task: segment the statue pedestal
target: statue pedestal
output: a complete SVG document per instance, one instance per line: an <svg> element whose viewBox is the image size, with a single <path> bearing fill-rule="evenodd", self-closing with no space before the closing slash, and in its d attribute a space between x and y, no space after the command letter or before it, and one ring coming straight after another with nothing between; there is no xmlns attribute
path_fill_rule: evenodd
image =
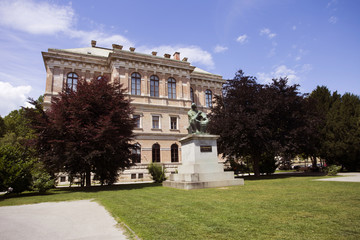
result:
<svg viewBox="0 0 360 240"><path fill-rule="evenodd" d="M244 179L234 179L234 172L224 172L223 165L218 163L217 143L216 140L220 137L216 135L188 134L189 135L179 140L182 146L181 148L182 154L182 165L178 166L178 174L171 174L169 180L163 182L163 186L189 190L194 189L221 187L237 185L244 185Z"/></svg>

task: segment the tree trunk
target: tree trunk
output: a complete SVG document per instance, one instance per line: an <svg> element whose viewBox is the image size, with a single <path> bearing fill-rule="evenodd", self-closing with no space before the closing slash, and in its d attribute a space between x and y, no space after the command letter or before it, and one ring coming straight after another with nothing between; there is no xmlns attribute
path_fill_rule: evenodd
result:
<svg viewBox="0 0 360 240"><path fill-rule="evenodd" d="M259 158L258 157L254 157L253 160L253 168L254 174L256 177L260 176L259 162Z"/></svg>
<svg viewBox="0 0 360 240"><path fill-rule="evenodd" d="M313 156L311 157L312 161L312 166L313 168L317 168L317 160L315 156Z"/></svg>
<svg viewBox="0 0 360 240"><path fill-rule="evenodd" d="M316 156L312 156L311 158L312 162L312 170L316 172L320 169L318 167L317 164L317 160Z"/></svg>
<svg viewBox="0 0 360 240"><path fill-rule="evenodd" d="M85 185L85 178L84 173L81 173L80 176L80 183L81 187L84 187Z"/></svg>
<svg viewBox="0 0 360 240"><path fill-rule="evenodd" d="M86 186L89 187L91 186L91 172L92 171L88 170L86 172Z"/></svg>

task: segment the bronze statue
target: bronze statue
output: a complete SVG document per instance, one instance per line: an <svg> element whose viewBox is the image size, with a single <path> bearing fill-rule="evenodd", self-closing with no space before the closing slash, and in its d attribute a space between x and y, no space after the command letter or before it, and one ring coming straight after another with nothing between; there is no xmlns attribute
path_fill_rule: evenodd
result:
<svg viewBox="0 0 360 240"><path fill-rule="evenodd" d="M207 125L209 121L207 117L206 113L203 112L198 110L196 104L194 103L192 103L191 110L188 111L189 124L188 131L189 134L194 134L192 133L199 134L204 134L206 133Z"/></svg>

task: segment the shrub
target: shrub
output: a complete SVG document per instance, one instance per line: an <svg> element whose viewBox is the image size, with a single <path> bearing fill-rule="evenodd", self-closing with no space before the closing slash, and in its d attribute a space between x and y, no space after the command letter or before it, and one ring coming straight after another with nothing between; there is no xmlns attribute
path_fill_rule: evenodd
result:
<svg viewBox="0 0 360 240"><path fill-rule="evenodd" d="M250 171L250 167L245 163L241 160L237 160L231 159L229 160L228 160L230 164L230 168L227 170L232 171L234 171L235 175L236 174L242 173L240 174L249 173Z"/></svg>
<svg viewBox="0 0 360 240"><path fill-rule="evenodd" d="M165 168L164 168L160 165L155 163L151 163L147 168L151 176L155 183L161 183L166 180L165 172Z"/></svg>
<svg viewBox="0 0 360 240"><path fill-rule="evenodd" d="M337 173L341 170L341 166L333 165L331 165L325 168L325 172L326 172L328 176L333 176L337 175Z"/></svg>
<svg viewBox="0 0 360 240"><path fill-rule="evenodd" d="M0 147L0 191L6 191L11 187L15 193L20 193L26 190L29 190L32 182L31 171L33 165L33 161L27 154L24 150L16 146L6 145Z"/></svg>
<svg viewBox="0 0 360 240"><path fill-rule="evenodd" d="M261 160L259 164L259 169L260 173L264 173L268 175L274 173L278 165L277 166L276 161L273 155L269 154L264 154L261 156Z"/></svg>
<svg viewBox="0 0 360 240"><path fill-rule="evenodd" d="M55 186L55 182L54 178L52 178L50 174L48 174L42 167L38 167L34 169L32 175L32 190L37 191L40 193L44 193Z"/></svg>

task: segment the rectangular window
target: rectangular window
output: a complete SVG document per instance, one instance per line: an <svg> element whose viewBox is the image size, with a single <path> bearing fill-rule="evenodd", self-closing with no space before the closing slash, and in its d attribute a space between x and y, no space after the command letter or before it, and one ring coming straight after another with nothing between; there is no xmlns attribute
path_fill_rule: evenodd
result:
<svg viewBox="0 0 360 240"><path fill-rule="evenodd" d="M134 81L133 79L132 84L132 95L141 95L140 88L141 81L140 80Z"/></svg>
<svg viewBox="0 0 360 240"><path fill-rule="evenodd" d="M177 129L177 117L170 117L170 129L175 130Z"/></svg>
<svg viewBox="0 0 360 240"><path fill-rule="evenodd" d="M155 129L160 129L160 117L158 116L152 116L152 128Z"/></svg>
<svg viewBox="0 0 360 240"><path fill-rule="evenodd" d="M157 77L153 76L152 77L152 78L150 82L150 96L155 97L159 97L159 81Z"/></svg>
<svg viewBox="0 0 360 240"><path fill-rule="evenodd" d="M135 128L141 128L140 115L133 115L133 119L135 120L135 125L136 123Z"/></svg>
<svg viewBox="0 0 360 240"><path fill-rule="evenodd" d="M66 177L65 176L61 176L60 178L60 182L65 182L66 181Z"/></svg>
<svg viewBox="0 0 360 240"><path fill-rule="evenodd" d="M136 179L136 174L131 174L131 179Z"/></svg>
<svg viewBox="0 0 360 240"><path fill-rule="evenodd" d="M176 99L176 80L173 78L169 78L168 81L168 98L172 99Z"/></svg>
<svg viewBox="0 0 360 240"><path fill-rule="evenodd" d="M142 179L143 177L143 173L139 173L138 176L139 179Z"/></svg>

